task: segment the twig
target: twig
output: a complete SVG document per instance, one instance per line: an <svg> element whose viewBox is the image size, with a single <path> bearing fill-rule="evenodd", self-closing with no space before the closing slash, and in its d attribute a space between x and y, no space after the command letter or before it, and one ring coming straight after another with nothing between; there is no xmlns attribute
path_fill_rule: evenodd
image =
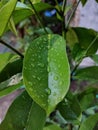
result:
<svg viewBox="0 0 98 130"><path fill-rule="evenodd" d="M42 25L42 20L35 8L31 1L32 0L29 0L30 3L35 13L36 17L38 20L41 26L44 30L47 35L48 33L43 24Z"/></svg>
<svg viewBox="0 0 98 130"><path fill-rule="evenodd" d="M77 4L73 10L70 16L66 25L66 27L67 29L73 16L78 6L81 1L82 0L79 0L77 3Z"/></svg>
<svg viewBox="0 0 98 130"><path fill-rule="evenodd" d="M22 58L24 58L24 56L17 50L10 45L6 43L6 42L1 39L0 38L0 43L7 47L17 54Z"/></svg>

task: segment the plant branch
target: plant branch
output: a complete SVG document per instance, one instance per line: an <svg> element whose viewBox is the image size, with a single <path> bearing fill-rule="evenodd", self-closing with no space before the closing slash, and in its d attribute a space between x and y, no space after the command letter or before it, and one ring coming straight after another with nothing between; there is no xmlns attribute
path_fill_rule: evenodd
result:
<svg viewBox="0 0 98 130"><path fill-rule="evenodd" d="M66 0L64 0L62 8L63 13L63 15L65 10L66 4Z"/></svg>
<svg viewBox="0 0 98 130"><path fill-rule="evenodd" d="M29 0L30 3L35 13L35 15L39 22L41 26L44 30L47 35L48 33L44 26L42 22L42 20L35 8L31 1L32 0Z"/></svg>
<svg viewBox="0 0 98 130"><path fill-rule="evenodd" d="M6 42L1 39L0 38L0 43L7 47L17 54L22 58L24 58L24 56L17 50L10 45L6 43Z"/></svg>
<svg viewBox="0 0 98 130"><path fill-rule="evenodd" d="M78 6L81 1L82 0L79 0L73 10L67 22L66 27L67 29L73 16Z"/></svg>

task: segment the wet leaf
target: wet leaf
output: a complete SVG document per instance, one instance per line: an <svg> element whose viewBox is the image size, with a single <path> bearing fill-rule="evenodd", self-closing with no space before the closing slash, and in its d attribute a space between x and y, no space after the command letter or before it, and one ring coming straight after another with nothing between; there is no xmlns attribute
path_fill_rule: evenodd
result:
<svg viewBox="0 0 98 130"><path fill-rule="evenodd" d="M23 69L23 74L24 82L26 86L26 89L35 102L39 104L40 106L46 110L47 114L50 114L54 109L59 102L63 99L67 92L69 88L70 77L70 73L68 61L66 53L65 42L65 41L61 36L57 35L49 34L50 35L45 35L38 38L31 43L25 55Z"/></svg>

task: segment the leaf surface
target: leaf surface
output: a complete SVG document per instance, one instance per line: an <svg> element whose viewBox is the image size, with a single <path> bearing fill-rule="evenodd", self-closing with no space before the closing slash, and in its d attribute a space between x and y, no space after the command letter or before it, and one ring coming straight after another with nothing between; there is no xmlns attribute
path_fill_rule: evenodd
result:
<svg viewBox="0 0 98 130"><path fill-rule="evenodd" d="M69 88L70 78L70 71L67 56L66 54L65 41L61 36L57 35L49 34L50 35L45 35L38 38L31 43L25 55L23 69L23 76L26 89L35 102L39 104L40 106L46 110L47 114L50 114L54 109L59 102L63 99L67 92Z"/></svg>

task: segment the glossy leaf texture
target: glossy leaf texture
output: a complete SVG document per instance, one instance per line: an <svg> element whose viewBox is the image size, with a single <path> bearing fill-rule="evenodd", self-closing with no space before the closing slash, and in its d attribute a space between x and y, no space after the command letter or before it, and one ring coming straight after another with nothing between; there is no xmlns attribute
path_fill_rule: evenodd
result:
<svg viewBox="0 0 98 130"><path fill-rule="evenodd" d="M94 128L98 122L98 113L95 114L87 118L81 125L79 130L94 130Z"/></svg>
<svg viewBox="0 0 98 130"><path fill-rule="evenodd" d="M23 77L26 88L26 89L35 102L39 104L40 106L46 110L47 114L50 114L54 109L59 102L63 99L67 92L69 88L70 80L70 71L67 57L66 52L65 41L61 36L54 34L50 34L48 35L44 35L34 40L29 47L25 55L23 66Z"/></svg>
<svg viewBox="0 0 98 130"><path fill-rule="evenodd" d="M34 102L33 102L29 113L28 118L26 125L26 130L43 130L44 125L46 120L46 114L45 110L40 107L39 105Z"/></svg>
<svg viewBox="0 0 98 130"><path fill-rule="evenodd" d="M92 66L90 67L83 68L76 70L76 71L73 77L73 78L81 80L86 80L94 82L92 81L98 81L98 66Z"/></svg>
<svg viewBox="0 0 98 130"><path fill-rule="evenodd" d="M54 124L55 125L51 125L44 127L44 129L42 130L62 130L60 127Z"/></svg>
<svg viewBox="0 0 98 130"><path fill-rule="evenodd" d="M29 111L30 113L30 109L32 104L32 100L29 96L26 91L24 92L18 97L17 97L10 107L6 115L4 120L3 121L0 126L0 130L24 130L25 127L27 122Z"/></svg>
<svg viewBox="0 0 98 130"><path fill-rule="evenodd" d="M2 36L8 23L14 9L16 5L17 0L9 0L8 2L1 7L0 12L0 36Z"/></svg>

